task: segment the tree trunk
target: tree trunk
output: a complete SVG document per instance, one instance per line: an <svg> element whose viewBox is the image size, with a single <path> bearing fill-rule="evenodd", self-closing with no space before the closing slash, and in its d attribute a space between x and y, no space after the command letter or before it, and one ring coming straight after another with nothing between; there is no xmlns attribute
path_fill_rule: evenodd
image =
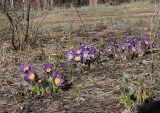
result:
<svg viewBox="0 0 160 113"><path fill-rule="evenodd" d="M14 4L13 0L10 0L11 8L13 9L14 8Z"/></svg>
<svg viewBox="0 0 160 113"><path fill-rule="evenodd" d="M98 2L98 0L93 0L93 5L96 6L97 6Z"/></svg>
<svg viewBox="0 0 160 113"><path fill-rule="evenodd" d="M96 0L89 0L90 7L91 6L97 6L98 1Z"/></svg>
<svg viewBox="0 0 160 113"><path fill-rule="evenodd" d="M43 9L47 9L47 0L43 0Z"/></svg>
<svg viewBox="0 0 160 113"><path fill-rule="evenodd" d="M40 1L39 0L35 0L34 3L34 9L37 11L41 10L40 9Z"/></svg>
<svg viewBox="0 0 160 113"><path fill-rule="evenodd" d="M50 9L54 8L53 7L53 0L50 0Z"/></svg>
<svg viewBox="0 0 160 113"><path fill-rule="evenodd" d="M26 11L27 8L26 7L25 0L23 0L23 4L22 2L23 6L23 11Z"/></svg>
<svg viewBox="0 0 160 113"><path fill-rule="evenodd" d="M47 9L51 8L50 7L50 0L47 0Z"/></svg>
<svg viewBox="0 0 160 113"><path fill-rule="evenodd" d="M78 0L78 6L81 6L81 0Z"/></svg>
<svg viewBox="0 0 160 113"><path fill-rule="evenodd" d="M58 0L58 6L62 7L62 5L63 5L65 1L63 0Z"/></svg>

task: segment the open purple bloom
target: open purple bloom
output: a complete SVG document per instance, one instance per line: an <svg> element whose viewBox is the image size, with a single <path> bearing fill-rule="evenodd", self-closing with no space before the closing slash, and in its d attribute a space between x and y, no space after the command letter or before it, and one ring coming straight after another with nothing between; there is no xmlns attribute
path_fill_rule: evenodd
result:
<svg viewBox="0 0 160 113"><path fill-rule="evenodd" d="M141 38L140 43L146 46L149 46L150 44L150 40L148 39L144 39L146 38L142 39Z"/></svg>
<svg viewBox="0 0 160 113"><path fill-rule="evenodd" d="M74 57L74 61L79 62L83 61L82 60L82 55L77 55Z"/></svg>
<svg viewBox="0 0 160 113"><path fill-rule="evenodd" d="M64 83L64 79L62 77L56 76L54 77L53 78L53 84L56 86L60 86Z"/></svg>
<svg viewBox="0 0 160 113"><path fill-rule="evenodd" d="M129 51L132 53L139 53L140 52L140 48L136 46L130 46Z"/></svg>
<svg viewBox="0 0 160 113"><path fill-rule="evenodd" d="M29 64L23 64L20 70L20 72L22 72L26 73L31 70L31 65Z"/></svg>
<svg viewBox="0 0 160 113"><path fill-rule="evenodd" d="M75 55L73 51L69 51L65 56L67 62L69 62L74 59Z"/></svg>
<svg viewBox="0 0 160 113"><path fill-rule="evenodd" d="M89 58L90 60L94 60L98 57L97 56L96 52L92 53L89 53Z"/></svg>
<svg viewBox="0 0 160 113"><path fill-rule="evenodd" d="M54 68L53 64L47 64L49 65L44 65L42 68L42 69L45 73L50 74L53 72Z"/></svg>
<svg viewBox="0 0 160 113"><path fill-rule="evenodd" d="M76 55L80 55L82 53L83 49L81 47L77 49L75 49L75 53Z"/></svg>
<svg viewBox="0 0 160 113"><path fill-rule="evenodd" d="M90 55L89 57L90 52L88 51L84 51L82 54L83 60L90 60Z"/></svg>
<svg viewBox="0 0 160 113"><path fill-rule="evenodd" d="M38 79L38 75L33 71L28 71L28 72L24 78L26 81L31 81L36 82L40 79Z"/></svg>

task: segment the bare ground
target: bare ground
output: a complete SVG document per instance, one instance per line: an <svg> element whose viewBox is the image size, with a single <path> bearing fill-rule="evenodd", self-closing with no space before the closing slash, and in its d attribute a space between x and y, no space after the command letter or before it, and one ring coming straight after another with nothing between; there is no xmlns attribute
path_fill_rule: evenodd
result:
<svg viewBox="0 0 160 113"><path fill-rule="evenodd" d="M122 82L122 78L124 61L121 66L121 61L114 68L112 62L107 65L104 63L100 64L97 68L81 74L80 77L74 76L75 80L72 87L68 90L64 90L60 97L54 97L49 96L39 97L35 97L27 90L28 84L22 79L22 75L18 73L19 68L21 63L26 62L32 62L35 66L39 67L48 62L55 63L60 70L64 73L64 76L69 77L69 72L67 66L64 62L56 62L53 57L53 54L58 53L64 53L69 48L76 46L81 40L85 40L92 43L94 45L99 48L111 38L117 37L120 41L124 40L124 37L136 37L140 36L140 32L127 28L122 30L118 30L111 28L104 28L99 27L94 30L88 30L88 35L84 31L78 30L74 30L69 33L60 29L59 31L50 31L46 37L44 35L40 36L45 38L40 38L40 46L42 47L45 57L39 49L34 49L30 48L29 52L15 52L11 53L11 60L10 58L7 65L6 62L1 62L0 69L0 113L86 113L92 112L105 113L121 113L125 109L119 102L118 98L119 90L119 86ZM44 17L40 17L33 20L35 22L42 22L44 21L49 22L53 21L55 23L69 21L79 20L76 13L69 14L65 12L65 13L50 14L50 15ZM116 16L129 17L142 16L142 17L155 15L151 12L130 12L126 13L116 14L109 13L101 15L97 14L94 14L94 18L90 15L81 15L85 23L87 20L92 21L101 18L111 17ZM133 63L132 61L127 64L129 65L134 64L132 68L128 68L126 72L127 72L134 78L135 75L142 76L146 74L146 73L150 71L150 63L146 62L151 58L146 56L144 59L145 64L141 65ZM148 86L158 87L160 79L159 77L155 77L151 82L149 76L146 79ZM155 62L155 70L159 71L159 62ZM96 39L91 39L93 35ZM148 30L144 31L147 35ZM38 72L41 68L37 68Z"/></svg>

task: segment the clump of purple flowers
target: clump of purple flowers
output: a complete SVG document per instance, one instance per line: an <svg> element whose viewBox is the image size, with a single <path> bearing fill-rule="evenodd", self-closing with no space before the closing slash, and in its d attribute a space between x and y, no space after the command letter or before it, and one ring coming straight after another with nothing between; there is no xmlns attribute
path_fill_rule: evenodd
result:
<svg viewBox="0 0 160 113"><path fill-rule="evenodd" d="M99 58L99 50L97 50L97 49L93 47L88 44L84 43L81 42L79 46L76 48L67 52L67 54L65 56L67 62L80 62L85 64L90 65L91 62L96 62Z"/></svg>
<svg viewBox="0 0 160 113"><path fill-rule="evenodd" d="M44 71L45 77L44 75L43 79L40 79L37 73L33 70L32 69L30 64L23 64L21 67L20 72L23 72L24 74L24 80L31 84L31 90L32 90L34 94L38 95L42 95L49 94L53 95L58 91L60 91L60 86L62 86L64 82L63 76L60 72L56 71L55 73L54 68L55 67L51 64L44 65L42 68L43 73Z"/></svg>
<svg viewBox="0 0 160 113"><path fill-rule="evenodd" d="M157 47L159 43L158 43L155 41L151 41L151 40L147 38L142 38L144 39L129 39L119 44L118 43L118 47L116 46L114 46L116 45L112 43L108 43L110 44L104 49L108 58L114 58L118 56L118 55L124 57L125 54L126 56L126 58L131 59L136 58L136 57L145 55L147 52L151 51L151 48L153 48Z"/></svg>

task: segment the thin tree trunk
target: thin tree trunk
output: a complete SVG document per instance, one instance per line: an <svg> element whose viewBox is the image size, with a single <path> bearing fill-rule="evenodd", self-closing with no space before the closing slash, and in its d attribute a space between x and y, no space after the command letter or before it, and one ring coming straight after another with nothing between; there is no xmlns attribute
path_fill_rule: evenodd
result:
<svg viewBox="0 0 160 113"><path fill-rule="evenodd" d="M96 0L89 0L90 7L91 6L97 6L98 1Z"/></svg>
<svg viewBox="0 0 160 113"><path fill-rule="evenodd" d="M53 7L53 0L50 0L50 9L54 8Z"/></svg>
<svg viewBox="0 0 160 113"><path fill-rule="evenodd" d="M47 7L47 0L43 0L43 8L46 9Z"/></svg>
<svg viewBox="0 0 160 113"><path fill-rule="evenodd" d="M11 7L13 10L14 6L14 1L12 0L10 0Z"/></svg>
<svg viewBox="0 0 160 113"><path fill-rule="evenodd" d="M23 10L26 11L26 9L25 0L23 0L23 4L22 2L23 6Z"/></svg>
<svg viewBox="0 0 160 113"><path fill-rule="evenodd" d="M26 29L25 40L26 44L29 44L29 27L30 23L29 25L30 21L30 12L31 6L31 2L29 2L27 8L27 20L26 18L27 24Z"/></svg>
<svg viewBox="0 0 160 113"><path fill-rule="evenodd" d="M93 0L93 6L97 6L98 0Z"/></svg>
<svg viewBox="0 0 160 113"><path fill-rule="evenodd" d="M37 11L41 10L40 9L40 1L39 0L35 0L34 3L34 9Z"/></svg>
<svg viewBox="0 0 160 113"><path fill-rule="evenodd" d="M2 4L4 4L4 0L2 0Z"/></svg>

